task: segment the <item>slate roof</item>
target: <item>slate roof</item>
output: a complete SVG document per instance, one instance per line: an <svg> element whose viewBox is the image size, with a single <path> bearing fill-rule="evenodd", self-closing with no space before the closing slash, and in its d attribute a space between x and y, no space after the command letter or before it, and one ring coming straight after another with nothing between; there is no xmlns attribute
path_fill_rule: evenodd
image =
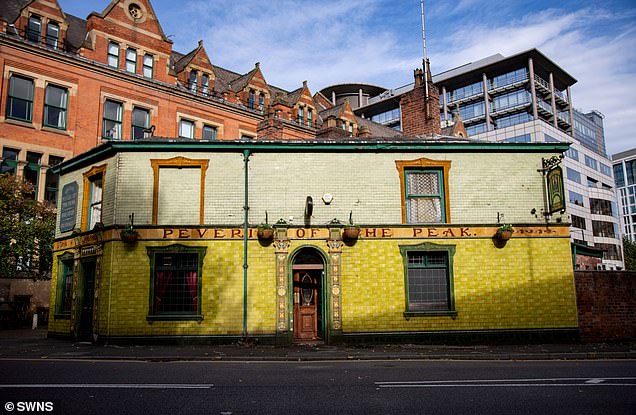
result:
<svg viewBox="0 0 636 415"><path fill-rule="evenodd" d="M255 73L257 69L256 67L249 72L230 81L230 89L235 92L238 92L244 89L248 84L250 80Z"/></svg>
<svg viewBox="0 0 636 415"><path fill-rule="evenodd" d="M21 10L34 0L2 0L0 3L0 18L10 23L13 23L19 17Z"/></svg>
<svg viewBox="0 0 636 415"><path fill-rule="evenodd" d="M371 134L371 136L384 137L399 137L404 136L402 132L386 126L382 125L370 120L360 117L356 116L356 121L358 124L358 130L362 126L368 127Z"/></svg>
<svg viewBox="0 0 636 415"><path fill-rule="evenodd" d="M69 46L71 50L75 51L79 49L83 44L86 39L87 31L87 21L78 17L68 14L66 14L66 20L68 24L68 29L66 37L66 41Z"/></svg>
<svg viewBox="0 0 636 415"><path fill-rule="evenodd" d="M196 48L185 55L178 53L178 55L181 55L180 58L173 61L172 59L177 57L177 55L172 55L176 52L171 53L171 59L174 70L177 73L181 72L192 60L196 55L201 46L197 46Z"/></svg>

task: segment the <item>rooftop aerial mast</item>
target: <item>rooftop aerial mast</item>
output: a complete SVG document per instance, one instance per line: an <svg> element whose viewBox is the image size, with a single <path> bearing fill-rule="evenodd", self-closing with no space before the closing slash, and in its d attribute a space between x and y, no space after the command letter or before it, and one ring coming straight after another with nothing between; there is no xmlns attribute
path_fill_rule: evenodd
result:
<svg viewBox="0 0 636 415"><path fill-rule="evenodd" d="M427 80L428 68L428 63L426 47L425 28L424 2L424 0L420 0L421 6L421 19L422 31L423 53L423 66L424 78L423 80L425 88L425 100L429 100L429 92L428 88L429 88Z"/></svg>

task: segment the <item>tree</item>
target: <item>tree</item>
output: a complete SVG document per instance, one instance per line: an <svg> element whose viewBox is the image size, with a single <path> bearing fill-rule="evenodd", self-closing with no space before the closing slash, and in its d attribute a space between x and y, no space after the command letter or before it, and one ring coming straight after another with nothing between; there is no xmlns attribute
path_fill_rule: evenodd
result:
<svg viewBox="0 0 636 415"><path fill-rule="evenodd" d="M623 241L624 257L626 269L632 271L636 271L636 242L631 242L627 237L623 237Z"/></svg>
<svg viewBox="0 0 636 415"><path fill-rule="evenodd" d="M52 246L54 237L55 217L54 210L33 199L35 190L33 185L10 174L0 174L0 277L14 277L18 275L41 279L49 279L52 260Z"/></svg>

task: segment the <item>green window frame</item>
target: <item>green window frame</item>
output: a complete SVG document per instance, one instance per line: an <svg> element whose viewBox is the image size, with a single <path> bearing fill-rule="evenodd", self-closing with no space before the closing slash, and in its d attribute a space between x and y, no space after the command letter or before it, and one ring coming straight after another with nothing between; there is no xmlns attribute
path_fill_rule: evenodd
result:
<svg viewBox="0 0 636 415"><path fill-rule="evenodd" d="M108 66L115 68L119 68L119 44L115 42L110 41L108 45L107 54L107 62Z"/></svg>
<svg viewBox="0 0 636 415"><path fill-rule="evenodd" d="M17 174L17 170L18 158L20 151L19 149L13 149L8 147L4 147L2 153L2 162L0 165L0 174L6 173L11 174L15 176Z"/></svg>
<svg viewBox="0 0 636 415"><path fill-rule="evenodd" d="M27 152L26 161L26 165L24 166L23 175L24 180L29 183L33 186L33 192L30 196L33 200L37 200L39 184L40 180L40 171L42 154L33 152Z"/></svg>
<svg viewBox="0 0 636 415"><path fill-rule="evenodd" d="M153 78L154 68L154 59L153 55L149 54L145 54L144 56L143 63L143 76L149 78Z"/></svg>
<svg viewBox="0 0 636 415"><path fill-rule="evenodd" d="M39 43L41 36L41 27L42 23L40 17L36 15L31 15L28 20L26 30L26 39L32 42Z"/></svg>
<svg viewBox="0 0 636 415"><path fill-rule="evenodd" d="M55 50L58 49L58 42L59 38L60 30L59 24L55 22L50 22L47 24L46 39L46 45L47 47Z"/></svg>
<svg viewBox="0 0 636 415"><path fill-rule="evenodd" d="M150 259L150 283L149 312L147 317L148 321L165 320L175 321L186 320L203 320L201 296L202 288L202 275L203 261L207 251L207 247L193 246L187 246L179 244L175 244L164 247L147 247L147 254Z"/></svg>
<svg viewBox="0 0 636 415"><path fill-rule="evenodd" d="M32 117L34 94L34 81L31 79L16 75L12 75L10 79L9 85L8 100L6 112L6 118L32 123Z"/></svg>
<svg viewBox="0 0 636 415"><path fill-rule="evenodd" d="M57 200L59 184L59 173L57 174L52 173L51 168L52 167L64 161L63 157L61 157L50 155L48 163L49 167L46 173L45 186L45 201L49 203L50 206L55 207L57 206Z"/></svg>
<svg viewBox="0 0 636 415"><path fill-rule="evenodd" d="M57 286L56 290L57 294L55 308L55 319L70 319L72 304L73 283L74 275L74 261L72 253L66 253L58 257L58 265Z"/></svg>
<svg viewBox="0 0 636 415"><path fill-rule="evenodd" d="M185 119L181 119L179 123L179 137L182 138L194 139L195 137L195 124L193 121Z"/></svg>
<svg viewBox="0 0 636 415"><path fill-rule="evenodd" d="M209 125L204 125L202 131L202 139L205 140L213 140L217 139L217 127Z"/></svg>
<svg viewBox="0 0 636 415"><path fill-rule="evenodd" d="M406 216L406 223L446 223L446 212L444 190L444 178L442 169L405 169L404 173Z"/></svg>
<svg viewBox="0 0 636 415"><path fill-rule="evenodd" d="M103 128L102 137L106 139L121 140L122 138L123 108L123 104L119 102L108 100L104 101L103 120Z"/></svg>
<svg viewBox="0 0 636 415"><path fill-rule="evenodd" d="M305 124L304 123L304 108L301 106L299 106L298 109L298 123L301 125Z"/></svg>
<svg viewBox="0 0 636 415"><path fill-rule="evenodd" d="M307 126L312 127L313 125L313 112L311 108L310 107L307 111Z"/></svg>
<svg viewBox="0 0 636 415"><path fill-rule="evenodd" d="M455 245L445 245L426 242L418 245L400 245L400 251L403 258L405 291L405 308L404 315L407 319L415 316L456 316L454 290L454 283L453 262L456 249Z"/></svg>
<svg viewBox="0 0 636 415"><path fill-rule="evenodd" d="M138 107L134 107L132 112L131 129L131 138L134 140L140 140L145 138L145 132L150 126L150 111L146 109Z"/></svg>
<svg viewBox="0 0 636 415"><path fill-rule="evenodd" d="M66 129L68 98L68 92L66 88L60 87L53 85L47 85L45 92L44 111L43 122L44 126L50 127L62 130Z"/></svg>
<svg viewBox="0 0 636 415"><path fill-rule="evenodd" d="M130 73L136 73L137 57L137 51L133 48L127 48L126 53L126 71Z"/></svg>

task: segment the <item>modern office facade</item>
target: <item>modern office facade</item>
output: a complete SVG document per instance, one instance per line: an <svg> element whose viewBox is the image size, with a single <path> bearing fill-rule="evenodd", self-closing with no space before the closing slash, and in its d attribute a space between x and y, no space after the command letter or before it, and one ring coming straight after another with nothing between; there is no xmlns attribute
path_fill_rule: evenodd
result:
<svg viewBox="0 0 636 415"><path fill-rule="evenodd" d="M567 209L571 218L571 239L573 243L603 250L602 268L623 269L622 246L618 229L619 221L614 180L610 161L605 152L603 117L598 111L583 113L574 109L570 89L576 80L536 48L508 57L498 54L432 76L440 94L440 118L442 127L454 124L458 111L469 138L488 141L526 143L535 142L569 142L571 146L563 162L568 196ZM353 109L356 114L398 130L403 128L404 115L399 98L412 89L411 84L394 89L385 89L377 95L371 95L380 87L353 83L347 91L346 83L324 88L321 93L336 102L345 92L357 91L367 104Z"/></svg>
<svg viewBox="0 0 636 415"><path fill-rule="evenodd" d="M616 183L622 231L623 235L633 242L636 242L636 148L630 150L612 155L614 175Z"/></svg>

